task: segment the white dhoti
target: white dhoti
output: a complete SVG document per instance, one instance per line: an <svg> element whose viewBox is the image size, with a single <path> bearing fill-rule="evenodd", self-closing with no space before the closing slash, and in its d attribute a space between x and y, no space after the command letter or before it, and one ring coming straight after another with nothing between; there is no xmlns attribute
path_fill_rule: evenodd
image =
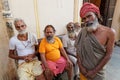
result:
<svg viewBox="0 0 120 80"><path fill-rule="evenodd" d="M18 74L19 80L35 80L35 77L41 75L43 72L42 65L41 67L41 62L37 60L33 60L33 61L26 63L28 62L25 62L21 63L18 67L18 72L17 70Z"/></svg>

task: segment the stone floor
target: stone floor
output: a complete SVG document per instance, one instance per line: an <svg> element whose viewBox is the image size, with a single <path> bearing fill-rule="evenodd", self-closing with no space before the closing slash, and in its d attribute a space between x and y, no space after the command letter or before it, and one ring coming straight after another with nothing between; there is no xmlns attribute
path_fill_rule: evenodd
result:
<svg viewBox="0 0 120 80"><path fill-rule="evenodd" d="M107 75L107 79L105 80L120 80L120 47L116 46L115 45L114 49L111 59L108 64L106 73L107 73L106 77Z"/></svg>
<svg viewBox="0 0 120 80"><path fill-rule="evenodd" d="M120 47L116 46L115 45L112 56L109 62L108 63L106 70L107 68L106 72L106 75L107 79L105 80L120 80ZM66 76L67 76L65 73L63 76L62 74L62 79L60 80L68 80Z"/></svg>

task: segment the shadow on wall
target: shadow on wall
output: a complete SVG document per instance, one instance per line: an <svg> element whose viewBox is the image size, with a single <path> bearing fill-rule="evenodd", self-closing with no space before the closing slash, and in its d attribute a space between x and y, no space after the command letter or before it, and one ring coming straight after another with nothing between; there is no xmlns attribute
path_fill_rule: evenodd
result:
<svg viewBox="0 0 120 80"><path fill-rule="evenodd" d="M0 13L0 25L1 29L0 30L0 45L1 43L0 48L0 80L17 80L16 69L15 61L9 58L8 59L8 55L9 47L8 49L9 41L9 34L6 27L8 27L6 24L6 22L3 18L2 13Z"/></svg>
<svg viewBox="0 0 120 80"><path fill-rule="evenodd" d="M4 71L5 70L2 70L1 68L0 74L1 73L2 73L0 76L0 80L18 80L17 74L16 70L17 72L16 67L16 66L13 60L9 59L7 67L7 70ZM1 72L2 71L3 71L5 72ZM1 65L1 64L0 63L0 65Z"/></svg>

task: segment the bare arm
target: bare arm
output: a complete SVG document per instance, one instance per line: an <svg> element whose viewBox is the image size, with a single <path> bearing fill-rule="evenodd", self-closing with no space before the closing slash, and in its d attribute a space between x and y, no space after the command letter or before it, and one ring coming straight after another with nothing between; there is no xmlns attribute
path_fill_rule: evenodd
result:
<svg viewBox="0 0 120 80"><path fill-rule="evenodd" d="M45 68L48 68L48 65L45 57L45 53L40 53L40 56L43 64Z"/></svg>
<svg viewBox="0 0 120 80"><path fill-rule="evenodd" d="M53 71L50 70L45 57L45 53L40 53L40 56L45 69L44 68L44 73L46 77L47 80L51 80L51 79L53 76Z"/></svg>
<svg viewBox="0 0 120 80"><path fill-rule="evenodd" d="M105 56L101 62L95 69L97 72L102 69L105 64L110 60L112 53L114 45L115 39L115 33L114 32L110 32L109 36L108 37L108 41L106 47L106 55Z"/></svg>
<svg viewBox="0 0 120 80"><path fill-rule="evenodd" d="M9 50L9 57L13 59L20 60L25 60L27 62L31 61L36 55L36 54L38 51L36 48L35 53L24 56L17 56L19 55L15 54L15 50ZM37 48L37 44L35 47Z"/></svg>
<svg viewBox="0 0 120 80"><path fill-rule="evenodd" d="M110 31L109 32L108 37L108 41L106 47L106 55L105 56L101 61L96 67L96 68L90 71L89 70L86 76L93 76L104 67L105 64L108 63L109 59L110 60L112 53L114 45L115 39L115 34L112 30ZM94 75L91 75L92 74Z"/></svg>
<svg viewBox="0 0 120 80"><path fill-rule="evenodd" d="M73 54L69 51L68 52L66 47L64 47L65 50L67 54L71 55L75 57L77 56Z"/></svg>
<svg viewBox="0 0 120 80"><path fill-rule="evenodd" d="M62 48L64 47L60 48L61 55L67 60L69 60L69 59L64 48Z"/></svg>
<svg viewBox="0 0 120 80"><path fill-rule="evenodd" d="M68 57L68 56L65 51L64 48L60 48L61 55L66 59L67 63L66 69L70 70L71 69L73 68L73 64L72 63Z"/></svg>
<svg viewBox="0 0 120 80"><path fill-rule="evenodd" d="M26 56L18 56L15 54L15 50L9 50L9 57L13 59L20 60L24 60Z"/></svg>

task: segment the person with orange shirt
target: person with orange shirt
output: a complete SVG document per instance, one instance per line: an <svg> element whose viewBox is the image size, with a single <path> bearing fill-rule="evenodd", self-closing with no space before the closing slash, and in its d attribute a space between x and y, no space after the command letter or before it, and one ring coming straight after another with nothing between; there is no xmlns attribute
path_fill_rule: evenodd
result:
<svg viewBox="0 0 120 80"><path fill-rule="evenodd" d="M61 41L58 37L54 36L55 35L55 31L56 31L54 27L51 25L47 25L44 30L45 38L43 38L40 44L39 49L40 56L43 63L43 65L45 69L45 75L47 80L52 80L54 76L56 76L64 71L64 69L66 69L68 73L68 76L69 80L72 80L72 70L73 66L72 68L72 63L69 59L64 49Z"/></svg>

